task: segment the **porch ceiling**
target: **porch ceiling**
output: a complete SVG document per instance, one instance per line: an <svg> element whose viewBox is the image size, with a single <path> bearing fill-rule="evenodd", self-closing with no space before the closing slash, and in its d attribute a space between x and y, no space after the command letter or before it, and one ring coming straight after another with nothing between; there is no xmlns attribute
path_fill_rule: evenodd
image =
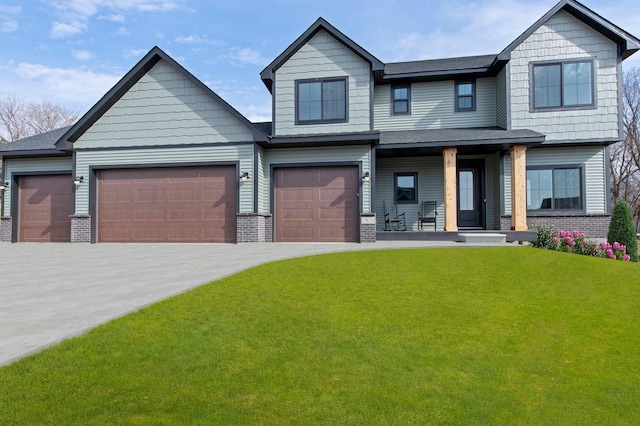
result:
<svg viewBox="0 0 640 426"><path fill-rule="evenodd" d="M378 149L379 155L384 151L411 150L414 154L417 150L426 154L435 154L441 152L443 148L456 146L459 152L494 152L500 150L508 150L512 144L525 144L529 146L541 144L545 139L545 135L528 129L508 130L497 128L470 128L466 129L437 129L394 131L381 131Z"/></svg>

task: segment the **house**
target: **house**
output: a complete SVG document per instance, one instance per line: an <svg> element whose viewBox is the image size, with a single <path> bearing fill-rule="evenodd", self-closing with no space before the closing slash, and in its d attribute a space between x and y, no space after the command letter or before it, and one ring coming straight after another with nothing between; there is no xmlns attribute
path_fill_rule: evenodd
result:
<svg viewBox="0 0 640 426"><path fill-rule="evenodd" d="M264 69L260 76L273 98L272 123L252 123L159 48L155 47L73 126L2 146L4 191L0 236L2 241L143 242L272 242L338 241L371 242L384 233L383 202L394 204L404 213L409 231L418 229L418 212L421 201L437 202L436 231L454 234L461 230L525 231L538 222L583 231L593 237L605 237L610 216L608 146L621 140L621 62L640 48L639 40L575 0L562 0L499 54L384 64L321 17Z"/></svg>

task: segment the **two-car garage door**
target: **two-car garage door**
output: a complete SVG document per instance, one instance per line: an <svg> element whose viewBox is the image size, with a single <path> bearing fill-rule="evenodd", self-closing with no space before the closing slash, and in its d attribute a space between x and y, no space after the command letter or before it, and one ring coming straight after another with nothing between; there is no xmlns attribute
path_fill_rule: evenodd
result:
<svg viewBox="0 0 640 426"><path fill-rule="evenodd" d="M236 166L210 166L208 167L185 167L101 170L97 172L97 242L235 242L236 237L237 185Z"/></svg>

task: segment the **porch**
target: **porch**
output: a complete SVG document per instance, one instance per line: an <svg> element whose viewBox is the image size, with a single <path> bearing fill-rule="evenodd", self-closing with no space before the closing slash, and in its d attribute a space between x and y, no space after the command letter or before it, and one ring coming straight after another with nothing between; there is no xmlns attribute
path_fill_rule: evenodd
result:
<svg viewBox="0 0 640 426"><path fill-rule="evenodd" d="M500 234L505 235L506 242L535 241L537 237L535 231L492 230L464 230L456 232L436 231L382 231L376 232L376 241L435 241L458 242L462 242L461 234L491 235Z"/></svg>
<svg viewBox="0 0 640 426"><path fill-rule="evenodd" d="M373 185L372 209L376 214L377 240L393 240L460 241L460 235L472 232L506 234L508 241L530 241L535 239L535 232L528 232L526 220L525 153L528 146L537 144L545 139L542 135L528 131L508 131L496 129L449 129L436 131L418 131L382 132L376 154ZM424 232L418 232L420 207L423 202L436 202L437 220ZM403 226L385 230L385 205L395 204L399 215L403 217ZM508 225L501 218L508 214L512 220Z"/></svg>

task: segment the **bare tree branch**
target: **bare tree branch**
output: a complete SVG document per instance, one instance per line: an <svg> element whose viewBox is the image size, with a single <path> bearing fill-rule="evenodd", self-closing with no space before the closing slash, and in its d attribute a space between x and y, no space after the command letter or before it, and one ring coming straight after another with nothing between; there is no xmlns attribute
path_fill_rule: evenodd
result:
<svg viewBox="0 0 640 426"><path fill-rule="evenodd" d="M78 114L71 110L65 107L46 100L42 100L34 102L28 102L14 95L0 95L0 143L5 143L42 133L72 124L78 119Z"/></svg>

